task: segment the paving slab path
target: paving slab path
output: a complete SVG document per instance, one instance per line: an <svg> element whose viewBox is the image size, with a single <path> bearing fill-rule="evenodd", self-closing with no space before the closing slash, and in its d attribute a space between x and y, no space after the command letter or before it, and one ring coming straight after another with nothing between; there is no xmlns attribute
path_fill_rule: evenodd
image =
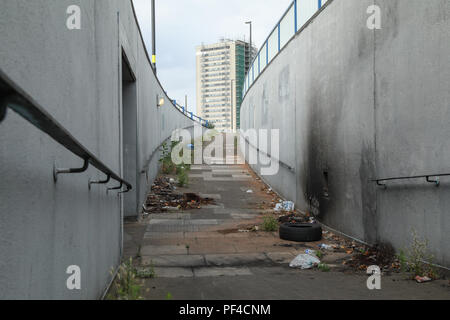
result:
<svg viewBox="0 0 450 320"><path fill-rule="evenodd" d="M329 254L323 258L331 267L330 273L317 270L299 270L289 268L289 262L307 249L317 249L318 243L296 243L280 240L277 232L245 232L252 227L261 225L264 215L273 214L270 204L277 198L257 177L247 165L234 165L220 164L220 158L215 165L193 165L190 172L188 187L176 189L180 193L195 193L215 200L214 204L205 205L198 209L151 214L138 222L125 223L124 242L125 256L139 257L138 262L141 268L153 266L157 278L145 279L145 287L150 290L144 294L146 299L165 299L169 293L175 299L390 299L450 299L450 288L448 280L435 281L430 283L418 284L401 274L382 276L382 290L369 290L366 285L367 277L364 273L356 273L342 267L342 260L346 258L346 254Z"/></svg>

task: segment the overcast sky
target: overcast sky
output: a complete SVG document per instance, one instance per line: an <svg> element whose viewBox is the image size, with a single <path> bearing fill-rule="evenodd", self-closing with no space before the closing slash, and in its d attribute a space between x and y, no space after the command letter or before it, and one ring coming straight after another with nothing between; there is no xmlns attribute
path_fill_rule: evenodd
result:
<svg viewBox="0 0 450 320"><path fill-rule="evenodd" d="M270 32L293 0L156 0L157 56L157 67L159 79L170 97L177 100L184 105L184 96L188 93L188 104L190 110L195 111L196 96L195 79L195 47L198 45L218 42L221 38L239 38L249 40L249 28L245 21L253 20L253 41L259 49ZM133 0L146 44L151 55L151 0Z"/></svg>

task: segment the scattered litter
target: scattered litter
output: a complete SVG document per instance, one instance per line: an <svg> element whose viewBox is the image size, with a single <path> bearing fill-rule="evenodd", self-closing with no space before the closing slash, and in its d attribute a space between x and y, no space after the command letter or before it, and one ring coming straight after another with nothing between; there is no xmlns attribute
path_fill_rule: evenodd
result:
<svg viewBox="0 0 450 320"><path fill-rule="evenodd" d="M429 282L433 280L432 279L426 276L420 277L421 276L417 276L416 275L415 280L419 283Z"/></svg>
<svg viewBox="0 0 450 320"><path fill-rule="evenodd" d="M237 231L241 233L247 233L251 231L247 229L241 229Z"/></svg>
<svg viewBox="0 0 450 320"><path fill-rule="evenodd" d="M323 244L324 243L318 245L320 249L329 250L333 250L333 247L331 245Z"/></svg>
<svg viewBox="0 0 450 320"><path fill-rule="evenodd" d="M284 211L289 212L294 211L295 207L295 204L291 201L284 201L280 200L280 202L276 204L275 209L273 209L277 212Z"/></svg>
<svg viewBox="0 0 450 320"><path fill-rule="evenodd" d="M251 190L247 190L247 193L251 194L252 192L253 194L253 190L249 189Z"/></svg>
<svg viewBox="0 0 450 320"><path fill-rule="evenodd" d="M308 223L308 218L303 215L304 214L298 213L293 213L289 214L280 216L278 220L279 220L280 223Z"/></svg>
<svg viewBox="0 0 450 320"><path fill-rule="evenodd" d="M194 150L194 145L192 144L188 144L187 147L189 150Z"/></svg>
<svg viewBox="0 0 450 320"><path fill-rule="evenodd" d="M306 251L305 249L305 254L312 255L316 256L316 252L314 250L308 249Z"/></svg>
<svg viewBox="0 0 450 320"><path fill-rule="evenodd" d="M316 266L320 263L320 260L316 257L309 254L300 254L293 260L291 262L289 266L292 268L310 269Z"/></svg>

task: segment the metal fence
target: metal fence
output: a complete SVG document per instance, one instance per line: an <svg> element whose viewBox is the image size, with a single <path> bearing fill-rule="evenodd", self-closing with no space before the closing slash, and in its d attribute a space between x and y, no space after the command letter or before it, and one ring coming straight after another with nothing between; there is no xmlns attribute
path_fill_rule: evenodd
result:
<svg viewBox="0 0 450 320"><path fill-rule="evenodd" d="M205 127L208 127L210 123L209 121L202 118L187 110L186 107L179 105L176 100L173 100L172 102L175 107L186 116L192 120L197 122L201 125Z"/></svg>
<svg viewBox="0 0 450 320"><path fill-rule="evenodd" d="M254 59L244 80L243 95L244 96L253 83L273 59L295 35L329 0L294 0L272 31Z"/></svg>

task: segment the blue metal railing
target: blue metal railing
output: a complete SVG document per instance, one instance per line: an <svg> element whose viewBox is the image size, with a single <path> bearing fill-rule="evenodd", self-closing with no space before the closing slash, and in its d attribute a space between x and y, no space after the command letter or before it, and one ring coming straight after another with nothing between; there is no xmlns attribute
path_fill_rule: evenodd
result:
<svg viewBox="0 0 450 320"><path fill-rule="evenodd" d="M248 90L254 82L270 63L273 59L296 34L303 26L307 24L312 17L328 2L333 0L294 0L283 15L267 38L254 59L244 81L243 96L244 98Z"/></svg>
<svg viewBox="0 0 450 320"><path fill-rule="evenodd" d="M179 105L176 100L173 100L172 102L175 107L186 116L191 119L191 120L196 121L201 125L207 127L208 127L209 123L209 121L202 118L196 115L189 111L183 106Z"/></svg>

